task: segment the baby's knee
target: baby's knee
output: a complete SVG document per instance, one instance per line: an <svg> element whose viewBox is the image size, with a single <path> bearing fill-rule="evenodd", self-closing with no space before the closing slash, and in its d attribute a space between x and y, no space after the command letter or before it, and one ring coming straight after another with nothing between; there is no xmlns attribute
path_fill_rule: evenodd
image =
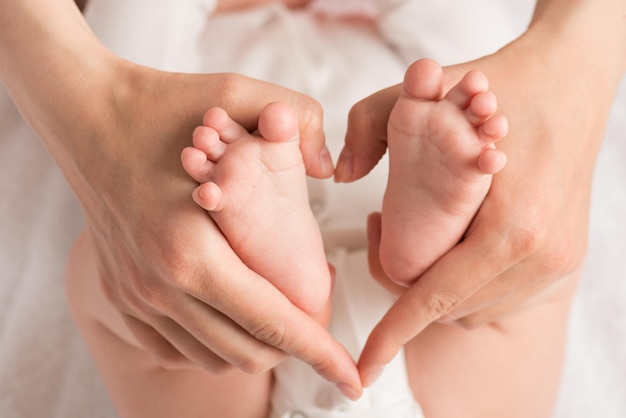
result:
<svg viewBox="0 0 626 418"><path fill-rule="evenodd" d="M66 300L75 321L83 334L95 333L100 334L104 327L111 333L125 342L136 347L141 346L129 330L116 307L110 301L101 284L94 250L91 243L91 239L87 231L83 231L77 238L70 250L66 264L65 281Z"/></svg>

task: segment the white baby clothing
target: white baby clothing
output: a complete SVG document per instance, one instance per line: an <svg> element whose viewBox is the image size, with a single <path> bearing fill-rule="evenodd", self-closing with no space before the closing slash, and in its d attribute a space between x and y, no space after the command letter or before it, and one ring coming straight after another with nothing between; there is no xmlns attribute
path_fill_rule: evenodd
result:
<svg viewBox="0 0 626 418"><path fill-rule="evenodd" d="M385 368L384 372L372 386L364 390L362 397L356 402L348 400L330 383L321 378L307 364L291 358L274 369L275 385L272 400L272 418L423 418L420 407L414 400L409 386L403 352L401 351ZM365 250L352 251L336 250L329 254L329 261L336 267L336 283L332 298L333 314L329 328L330 334L346 347L353 357L357 358L371 330L393 302L393 298L376 282L369 275Z"/></svg>

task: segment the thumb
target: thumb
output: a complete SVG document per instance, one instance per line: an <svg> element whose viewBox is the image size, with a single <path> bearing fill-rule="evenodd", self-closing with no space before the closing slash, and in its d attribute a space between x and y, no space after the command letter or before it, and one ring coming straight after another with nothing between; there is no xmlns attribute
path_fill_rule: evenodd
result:
<svg viewBox="0 0 626 418"><path fill-rule="evenodd" d="M368 174L386 152L387 144L387 122L392 109L399 95L401 86L396 85L377 92L355 104L350 111L348 119L348 125L345 140L345 144L338 160L335 176L335 182L349 182L354 181Z"/></svg>

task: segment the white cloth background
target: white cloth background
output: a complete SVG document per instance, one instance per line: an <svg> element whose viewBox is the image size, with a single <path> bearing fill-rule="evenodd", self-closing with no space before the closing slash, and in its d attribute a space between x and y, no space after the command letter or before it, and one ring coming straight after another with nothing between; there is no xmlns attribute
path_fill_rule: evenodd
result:
<svg viewBox="0 0 626 418"><path fill-rule="evenodd" d="M331 151L336 157L340 146L349 105L378 89L401 80L406 60L427 54L445 64L488 53L521 31L529 16L529 6L519 0L500 5L488 0L411 2L412 14L388 14L385 42L365 28L355 29L333 21L320 24L300 14L293 16L279 11L250 13L207 20L212 1L118 0L93 0L87 16L95 31L114 52L135 61L162 69L186 71L237 71L283 84L314 96L325 106L327 131ZM24 124L4 91L0 89L0 418L112 418L116 416L83 342L76 331L65 306L62 278L66 252L82 224L79 208L59 172L32 131ZM626 417L626 218L626 86L622 87L616 100L597 167L592 204L589 253L584 275L572 312L567 357L556 418ZM351 186L311 181L313 202L330 246L362 246L365 213L377 208L384 183L384 171L381 167L367 179ZM449 6L463 4L462 10Z"/></svg>

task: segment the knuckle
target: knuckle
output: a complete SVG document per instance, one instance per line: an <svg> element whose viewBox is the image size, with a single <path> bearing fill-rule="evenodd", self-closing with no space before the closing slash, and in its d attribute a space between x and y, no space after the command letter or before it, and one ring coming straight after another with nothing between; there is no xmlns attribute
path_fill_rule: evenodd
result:
<svg viewBox="0 0 626 418"><path fill-rule="evenodd" d="M133 305L137 306L141 304L156 308L160 306L160 302L162 298L158 289L153 286L150 280L140 277L131 277L129 280L129 287L126 292L126 297Z"/></svg>
<svg viewBox="0 0 626 418"><path fill-rule="evenodd" d="M277 323L268 321L269 322L259 322L259 325L252 329L251 334L257 339L271 346L276 347L281 347L285 344L286 331L285 327Z"/></svg>
<svg viewBox="0 0 626 418"><path fill-rule="evenodd" d="M197 348L190 352L186 355L181 353L181 356L185 356L185 359L189 366L203 369L214 375L224 375L234 370L235 366L234 366L205 347Z"/></svg>
<svg viewBox="0 0 626 418"><path fill-rule="evenodd" d="M327 360L330 358L325 358L327 359L322 359L309 362L309 364L315 372L321 376L326 376L330 374L335 365Z"/></svg>
<svg viewBox="0 0 626 418"><path fill-rule="evenodd" d="M192 255L193 251L187 251L181 250L181 246L174 243L167 243L168 247L163 248L163 255L158 258L160 265L158 266L157 275L163 281L170 285L180 289L186 289L189 284L190 278L192 273L193 267L198 260Z"/></svg>
<svg viewBox="0 0 626 418"><path fill-rule="evenodd" d="M184 266L188 266L190 264L179 264L179 269L171 272L166 276L166 280L169 285L176 289L183 290L188 290L192 287L193 279L193 273L189 272Z"/></svg>
<svg viewBox="0 0 626 418"><path fill-rule="evenodd" d="M208 358L198 358L190 359L172 347L150 347L150 354L157 365L164 370L177 370L193 368L200 368L205 370L214 375L224 375L232 371L235 367L222 359L211 356Z"/></svg>
<svg viewBox="0 0 626 418"><path fill-rule="evenodd" d="M450 313L462 302L463 298L459 295L453 292L438 292L433 294L426 301L424 307L427 318L430 322L436 321Z"/></svg>
<svg viewBox="0 0 626 418"><path fill-rule="evenodd" d="M267 345L263 344L259 344L252 351L248 351L245 355L236 361L232 362L233 366L250 375L259 375L269 371L285 359L286 355L285 353Z"/></svg>
<svg viewBox="0 0 626 418"><path fill-rule="evenodd" d="M514 233L512 235L510 241L511 251L514 258L523 258L537 251L542 245L545 239L547 228L543 222L526 221L523 226L518 226Z"/></svg>
<svg viewBox="0 0 626 418"><path fill-rule="evenodd" d="M246 359L235 365L239 369L248 374L253 375L260 375L270 369L266 366L258 359Z"/></svg>
<svg viewBox="0 0 626 418"><path fill-rule="evenodd" d="M147 314L159 312L154 307L145 301L135 292L133 288L129 288L125 286L121 286L119 290L119 299L123 300L123 304L118 306L118 309L122 308L127 311L136 315L142 316L143 314Z"/></svg>
<svg viewBox="0 0 626 418"><path fill-rule="evenodd" d="M582 267L584 260L584 255L586 252L586 244L583 243L575 248L567 243L566 241L562 241L555 246L549 249L543 257L539 266L539 276L547 276L567 274Z"/></svg>
<svg viewBox="0 0 626 418"><path fill-rule="evenodd" d="M198 260L196 251L183 244L164 240L159 256L153 258L159 264L154 264L143 279L139 284L144 288L146 298L162 296L165 289L176 289L185 291L193 287L196 278L198 274Z"/></svg>

